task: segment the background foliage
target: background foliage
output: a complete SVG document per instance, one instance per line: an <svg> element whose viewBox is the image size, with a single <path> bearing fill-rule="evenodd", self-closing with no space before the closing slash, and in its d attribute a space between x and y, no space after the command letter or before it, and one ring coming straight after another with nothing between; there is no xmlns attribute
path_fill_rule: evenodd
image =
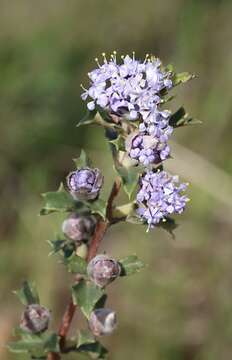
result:
<svg viewBox="0 0 232 360"><path fill-rule="evenodd" d="M103 342L111 347L111 360L127 359L188 360L227 360L231 358L232 344L232 266L231 219L232 201L231 188L232 182L231 133L232 129L231 86L232 78L231 17L232 3L228 0L154 0L139 1L83 0L11 1L1 0L0 23L0 128L1 138L0 147L1 217L0 236L1 240L0 283L0 344L4 345L11 336L11 329L18 322L21 307L11 290L16 289L25 278L35 279L41 294L41 303L53 309L53 325L56 326L67 301L68 285L71 275L66 274L61 264L57 264L55 258L48 258L49 246L46 241L52 238L62 217L53 214L46 218L37 216L42 203L40 193L57 189L60 182L73 166L71 159L77 155L81 147L85 148L105 174L104 192L108 193L113 174L110 167L110 154L107 150L101 129L94 127L74 128L85 111L80 99L80 83L87 81L86 73L95 66L93 59L103 51L110 52L115 49L125 53L135 50L137 55L143 57L148 51L160 56L164 63L173 63L178 71L189 70L200 77L180 89L174 107L184 103L191 114L205 121L203 125L177 130L173 146L175 161L169 161L169 168L192 183L190 194L192 201L185 214L179 221L181 225L176 231L175 240L159 229L146 234L142 227L126 224L118 225L109 232L102 245L102 249L118 258L135 251L149 266L138 275L113 284L110 289L109 305L118 311L120 323L118 331ZM1 345L0 356L3 360L26 359L22 355L10 354ZM70 355L67 360L76 358Z"/></svg>

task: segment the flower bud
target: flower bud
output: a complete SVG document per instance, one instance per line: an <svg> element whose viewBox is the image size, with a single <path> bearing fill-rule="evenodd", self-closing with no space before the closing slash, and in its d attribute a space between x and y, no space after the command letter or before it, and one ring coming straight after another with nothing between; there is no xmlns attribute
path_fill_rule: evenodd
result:
<svg viewBox="0 0 232 360"><path fill-rule="evenodd" d="M50 319L51 318L50 311L46 308L37 304L32 304L27 306L22 316L20 323L20 328L23 330L34 334L46 331L48 327Z"/></svg>
<svg viewBox="0 0 232 360"><path fill-rule="evenodd" d="M116 314L113 310L105 308L99 308L92 312L90 316L89 323L89 327L92 332L94 336L110 335L116 329L117 323Z"/></svg>
<svg viewBox="0 0 232 360"><path fill-rule="evenodd" d="M62 230L65 235L72 240L77 242L88 241L93 234L95 229L96 224L96 220L94 216L88 215L78 215L74 213L73 213L65 220L64 221L62 225Z"/></svg>
<svg viewBox="0 0 232 360"><path fill-rule="evenodd" d="M106 255L98 255L92 259L89 263L87 269L87 273L90 278L96 285L100 287L104 287L114 280L120 275L121 269L121 268L118 262L112 258Z"/></svg>
<svg viewBox="0 0 232 360"><path fill-rule="evenodd" d="M93 169L86 167L87 168L82 168L70 173L67 178L67 184L70 192L74 199L81 200L93 200L97 198L103 183L103 177L98 169Z"/></svg>

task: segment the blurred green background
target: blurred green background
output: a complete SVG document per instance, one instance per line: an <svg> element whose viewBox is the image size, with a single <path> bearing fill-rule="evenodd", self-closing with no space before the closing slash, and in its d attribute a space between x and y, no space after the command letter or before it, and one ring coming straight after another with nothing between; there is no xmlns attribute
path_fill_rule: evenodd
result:
<svg viewBox="0 0 232 360"><path fill-rule="evenodd" d="M24 279L36 279L43 304L53 309L53 326L56 327L67 303L70 278L55 257L48 257L49 246L45 240L52 239L62 220L61 216L52 215L45 217L38 216L42 203L40 193L55 189L73 167L72 160L83 146L105 174L104 194L108 193L114 175L110 163L110 155L105 144L102 130L96 127L76 128L76 124L84 114L85 106L80 99L80 83L87 83L86 73L95 66L94 58L102 53L117 50L123 53L135 51L141 58L148 52L158 56L166 63L173 63L178 71L189 71L197 74L199 78L181 88L172 107L184 104L192 115L205 121L202 125L184 128L174 132L172 148L175 159L168 162L168 167L191 183L189 194L192 199L185 214L177 219L181 225L177 230L175 240L158 228L147 235L142 227L124 224L113 227L108 233L101 248L118 258L136 252L149 266L136 276L119 281L110 286L108 305L118 311L119 325L117 333L102 341L111 349L110 360L219 360L232 360L232 217L232 181L231 133L232 129L232 73L231 20L232 2L224 0L143 0L114 1L108 0L49 0L45 1L25 0L0 0L0 180L1 184L0 269L1 276L0 287L0 360L22 360L28 357L9 353L3 345L10 339L12 327L18 323L22 307L12 293ZM64 358L75 360L83 357L70 355ZM72 332L77 330L74 322Z"/></svg>

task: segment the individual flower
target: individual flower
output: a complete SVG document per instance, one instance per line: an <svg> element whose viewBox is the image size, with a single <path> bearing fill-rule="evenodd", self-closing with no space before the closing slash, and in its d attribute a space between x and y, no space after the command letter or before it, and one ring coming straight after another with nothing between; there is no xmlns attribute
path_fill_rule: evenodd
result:
<svg viewBox="0 0 232 360"><path fill-rule="evenodd" d="M151 135L146 132L134 132L129 135L126 140L126 149L130 157L134 160L136 164L140 163L146 166L153 164L157 164L164 160L168 158L170 154L170 149L167 143L168 138L169 134L166 133L165 137L165 131L157 131L157 136Z"/></svg>
<svg viewBox="0 0 232 360"><path fill-rule="evenodd" d="M51 317L50 312L48 309L38 304L30 304L32 305L28 305L23 313L20 324L20 328L25 331L31 333L35 334L43 332L47 330L49 323Z"/></svg>
<svg viewBox="0 0 232 360"><path fill-rule="evenodd" d="M89 323L89 327L92 332L94 336L111 335L114 330L116 329L117 323L116 314L113 310L105 308L99 308L94 311L90 314Z"/></svg>
<svg viewBox="0 0 232 360"><path fill-rule="evenodd" d="M67 182L68 188L70 192L74 199L81 200L95 200L98 196L102 186L103 182L103 177L100 172L100 170L96 168L94 169L88 167L82 168L70 173L67 178Z"/></svg>
<svg viewBox="0 0 232 360"><path fill-rule="evenodd" d="M119 116L126 116L131 120L135 120L143 117L143 113L151 114L161 101L160 94L161 90L172 88L172 82L170 78L170 73L163 70L160 60L154 57L147 56L143 62L135 59L134 54L132 58L128 55L122 58L122 62L117 64L116 52L108 61L103 53L103 64L100 64L96 58L98 68L91 71L88 75L90 79L90 87L84 90L82 97L83 101L89 99L87 106L89 110L95 109L96 105L110 112Z"/></svg>
<svg viewBox="0 0 232 360"><path fill-rule="evenodd" d="M118 262L114 259L106 255L97 255L90 261L87 268L87 272L89 277L97 286L104 287L113 281L120 275L121 269L121 268Z"/></svg>
<svg viewBox="0 0 232 360"><path fill-rule="evenodd" d="M73 213L63 222L62 226L62 230L65 235L72 240L76 242L88 241L90 239L94 232L96 224L96 219L94 216L90 215L80 215Z"/></svg>
<svg viewBox="0 0 232 360"><path fill-rule="evenodd" d="M137 210L138 215L148 224L149 228L157 224L163 219L171 214L177 213L178 214L182 213L185 208L186 203L189 199L181 193L186 189L187 185L186 183L179 183L178 176L173 176L168 173L164 171L148 171L140 178L140 188L136 198L138 207Z"/></svg>

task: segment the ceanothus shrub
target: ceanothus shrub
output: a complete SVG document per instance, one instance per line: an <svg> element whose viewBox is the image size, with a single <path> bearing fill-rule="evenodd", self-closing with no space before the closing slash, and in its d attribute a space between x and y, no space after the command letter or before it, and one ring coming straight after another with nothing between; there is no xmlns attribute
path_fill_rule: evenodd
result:
<svg viewBox="0 0 232 360"><path fill-rule="evenodd" d="M179 85L195 77L188 73L176 73L171 65L165 67L158 58L148 55L141 61L132 56L127 55L118 59L115 51L108 59L103 53L103 63L96 59L97 67L88 73L89 82L81 96L87 107L87 114L78 124L79 128L84 125L102 126L109 146L116 175L107 199L102 199L101 192L105 174L93 165L83 149L78 158L74 160L75 165L57 191L43 194L44 204L40 215L61 212L66 215L60 228L60 235L50 242L51 253L58 255L66 269L73 274L73 283L70 290L71 295L58 329L54 331L49 330L51 311L42 306L34 282L24 282L22 288L15 292L25 307L19 326L15 331L17 339L8 345L11 351L28 353L32 359L42 359L59 360L63 354L73 352L86 354L95 359L106 359L108 351L99 341L97 337L112 334L116 328L118 316L115 311L105 306L107 299L107 287L112 283L137 272L145 265L134 255L116 259L112 255L98 254L98 248L108 228L119 222L130 222L144 226L147 231L155 231L157 226L172 232L176 225L173 216L183 213L189 199L185 193L188 184L180 182L177 175L169 174L164 168L172 153L169 141L176 128L197 122L187 115L183 107L172 113L167 107L173 96L169 94ZM77 307L86 319L86 330L80 330L77 337L68 338L68 332ZM121 190L126 192L128 203L115 205L115 200Z"/></svg>

